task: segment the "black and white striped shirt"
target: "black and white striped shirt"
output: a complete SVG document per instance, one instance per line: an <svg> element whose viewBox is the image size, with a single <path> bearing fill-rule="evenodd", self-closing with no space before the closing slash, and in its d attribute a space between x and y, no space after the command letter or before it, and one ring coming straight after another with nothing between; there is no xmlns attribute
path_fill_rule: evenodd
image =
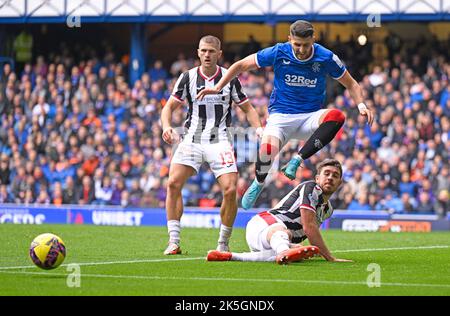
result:
<svg viewBox="0 0 450 316"><path fill-rule="evenodd" d="M196 98L198 93L205 88L213 88L227 71L225 68L217 66L217 71L212 77L208 78L201 71L200 67L196 67L180 75L175 85L172 96L182 102L187 101L189 107L186 120L184 125L185 129L184 137L184 141L195 143L217 143L220 141L229 141L227 129L231 124L231 106L233 101L238 105L244 104L248 99L243 91L239 80L235 78L228 84L216 95L207 95L201 101Z"/></svg>
<svg viewBox="0 0 450 316"><path fill-rule="evenodd" d="M273 208L268 212L283 222L286 226L293 234L292 243L298 243L307 238L303 230L303 226L301 224L301 215L300 208L305 208L315 212L318 226L319 226L332 215L333 209L330 202L324 203L323 192L319 185L318 185L313 181L308 181L301 183L296 187L287 195Z"/></svg>

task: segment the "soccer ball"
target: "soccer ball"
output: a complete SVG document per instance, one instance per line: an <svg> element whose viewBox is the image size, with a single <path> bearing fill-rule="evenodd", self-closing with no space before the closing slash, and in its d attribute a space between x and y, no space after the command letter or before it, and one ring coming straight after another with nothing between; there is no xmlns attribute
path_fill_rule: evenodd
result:
<svg viewBox="0 0 450 316"><path fill-rule="evenodd" d="M30 248L30 257L34 264L43 269L47 270L56 268L64 261L66 254L66 249L64 243L61 238L53 234L49 233L45 233L38 236L32 241Z"/></svg>

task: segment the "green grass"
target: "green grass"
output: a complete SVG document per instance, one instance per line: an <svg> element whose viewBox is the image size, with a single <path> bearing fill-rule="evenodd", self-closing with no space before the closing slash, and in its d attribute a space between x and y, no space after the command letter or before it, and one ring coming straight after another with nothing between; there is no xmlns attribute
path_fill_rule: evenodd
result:
<svg viewBox="0 0 450 316"><path fill-rule="evenodd" d="M167 239L166 227L125 227L50 225L22 225L2 224L0 228L0 295L137 295L176 296L194 295L209 296L238 296L329 295L450 295L450 233L353 233L337 231L324 231L323 235L329 247L339 257L355 260L353 263L330 263L318 258L286 266L280 266L273 263L223 262L208 262L198 257L205 257L207 250L215 248L219 231L215 229L182 229L182 255L168 258L162 255ZM51 271L45 271L33 266L28 256L29 245L34 237L45 232L55 233L63 239L67 248L67 256L63 266ZM66 265L72 263L96 263L101 262L109 264L81 266L81 286L77 288L68 287L66 281L69 274ZM381 266L381 286L377 288L368 288L366 281L370 273L367 268L371 262ZM247 251L243 229L234 229L231 245L233 251L240 252ZM411 249L373 251L373 249L412 247ZM124 261L143 260L147 262L124 263ZM364 251L347 252L358 249L372 249ZM432 246L447 246L439 248L427 248Z"/></svg>

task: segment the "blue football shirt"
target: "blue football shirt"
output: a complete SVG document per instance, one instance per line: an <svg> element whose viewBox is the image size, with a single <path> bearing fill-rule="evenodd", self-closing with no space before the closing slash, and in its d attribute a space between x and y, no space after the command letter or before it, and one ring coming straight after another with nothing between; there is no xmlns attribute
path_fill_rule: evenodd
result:
<svg viewBox="0 0 450 316"><path fill-rule="evenodd" d="M280 113L289 114L308 113L316 111L322 108L325 99L326 87L326 76L329 75L334 79L338 79L342 77L346 70L345 66L335 54L318 43L313 44L313 51L311 57L305 60L301 60L296 57L290 42L285 42L260 50L256 55L256 62L259 67L273 66L275 76L274 81L274 87L270 98L269 109L269 113Z"/></svg>

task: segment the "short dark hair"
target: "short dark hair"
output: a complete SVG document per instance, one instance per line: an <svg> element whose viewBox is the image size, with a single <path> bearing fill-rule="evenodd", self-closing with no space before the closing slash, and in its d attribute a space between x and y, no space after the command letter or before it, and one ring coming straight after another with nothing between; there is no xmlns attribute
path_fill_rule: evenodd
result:
<svg viewBox="0 0 450 316"><path fill-rule="evenodd" d="M317 174L320 174L321 170L325 167L327 166L331 166L335 167L339 170L340 174L340 178L342 178L343 172L341 163L338 160L334 159L330 159L328 158L319 163L316 167L317 169Z"/></svg>
<svg viewBox="0 0 450 316"><path fill-rule="evenodd" d="M290 28L290 32L291 36L299 37L301 38L305 38L313 36L314 32L314 30L313 26L310 22L303 20L298 20L291 24Z"/></svg>

